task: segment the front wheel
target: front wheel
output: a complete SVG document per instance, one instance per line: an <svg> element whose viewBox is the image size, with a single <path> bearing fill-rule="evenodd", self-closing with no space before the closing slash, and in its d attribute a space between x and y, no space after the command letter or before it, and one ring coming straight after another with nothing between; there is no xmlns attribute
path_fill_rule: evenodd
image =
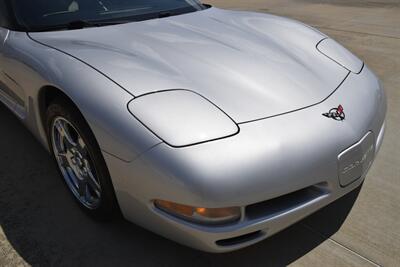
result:
<svg viewBox="0 0 400 267"><path fill-rule="evenodd" d="M88 213L97 219L110 219L119 211L118 206L108 170L100 149L88 125L81 114L75 106L71 103L62 99L57 99L51 104L47 110L47 132L50 146L59 170L67 186L82 208Z"/></svg>

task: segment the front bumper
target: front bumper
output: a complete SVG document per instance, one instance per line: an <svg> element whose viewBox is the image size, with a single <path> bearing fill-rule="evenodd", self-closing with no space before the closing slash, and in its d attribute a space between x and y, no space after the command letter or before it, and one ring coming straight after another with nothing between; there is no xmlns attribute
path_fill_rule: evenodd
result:
<svg viewBox="0 0 400 267"><path fill-rule="evenodd" d="M384 131L384 120L386 113L386 98L376 76L365 66L360 74L350 74L338 90L322 103L284 115L240 125L240 133L232 137L195 146L180 148L173 148L163 143L153 148L131 163L124 162L108 154L104 155L112 177L116 193L122 212L127 219L152 231L183 244L202 250L212 252L227 252L250 245L276 233L350 192L362 183L366 173L356 178L345 186L340 184L338 170L338 155L360 141L370 131L373 136L375 155L381 144ZM237 206L242 207L242 219L236 223L224 226L204 226L193 224L171 216L155 208L152 203L155 198L193 206L213 208ZM334 121L321 115L340 104L345 108L346 121Z"/></svg>

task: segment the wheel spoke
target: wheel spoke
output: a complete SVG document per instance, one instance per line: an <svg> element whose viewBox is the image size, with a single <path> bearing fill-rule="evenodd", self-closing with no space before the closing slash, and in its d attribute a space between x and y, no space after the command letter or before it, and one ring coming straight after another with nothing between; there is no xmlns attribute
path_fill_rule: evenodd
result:
<svg viewBox="0 0 400 267"><path fill-rule="evenodd" d="M69 176L69 180L72 182L74 187L78 190L79 186L79 180L76 176L74 171L69 165L66 169L67 172Z"/></svg>
<svg viewBox="0 0 400 267"><path fill-rule="evenodd" d="M59 134L62 138L65 136L65 131L62 121L61 122L60 120L56 122L55 125L54 125Z"/></svg>
<svg viewBox="0 0 400 267"><path fill-rule="evenodd" d="M67 159L66 153L62 152L60 152L57 154L57 158L60 165L65 168L69 166L69 163Z"/></svg>
<svg viewBox="0 0 400 267"><path fill-rule="evenodd" d="M97 181L96 179L90 170L88 170L87 175L87 182L88 184L98 197L100 197L101 186L100 185Z"/></svg>
<svg viewBox="0 0 400 267"><path fill-rule="evenodd" d="M82 156L84 158L86 158L88 155L87 148L86 150L86 145L81 137L79 136L77 141L76 144L76 148Z"/></svg>
<svg viewBox="0 0 400 267"><path fill-rule="evenodd" d="M55 124L55 126L57 130L58 131L60 136L63 140L67 141L69 145L68 147L76 147L77 145L76 143L71 136L67 127L69 126L65 125L62 121L57 121Z"/></svg>

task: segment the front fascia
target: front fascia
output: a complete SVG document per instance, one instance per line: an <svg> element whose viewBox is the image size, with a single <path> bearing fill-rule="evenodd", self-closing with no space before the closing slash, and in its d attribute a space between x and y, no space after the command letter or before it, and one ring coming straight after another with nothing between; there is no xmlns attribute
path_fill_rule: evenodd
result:
<svg viewBox="0 0 400 267"><path fill-rule="evenodd" d="M185 148L172 148L165 144L160 144L130 164L106 156L113 179L120 206L125 217L134 222L160 234L190 246L209 251L228 251L236 248L232 247L224 248L216 247L215 240L244 234L255 230L268 229L268 236L280 230L349 192L361 184L364 176L342 189L339 182L337 155L360 140L369 130L375 133L377 151L381 143L384 121L386 113L386 97L376 77L366 66L359 75L351 74L339 89L325 102L307 109L268 119L242 124L240 134L230 138ZM266 200L310 186L322 183L328 192L326 196L306 206L277 218L266 218L258 223L245 220L236 225L219 228L200 228L155 212L152 199L164 199L193 206L210 207L244 206ZM322 114L341 103L346 111L346 120L341 122L326 118Z"/></svg>
<svg viewBox="0 0 400 267"><path fill-rule="evenodd" d="M343 151L360 140L369 131L374 132L377 138L381 129L386 112L386 98L375 75L366 66L360 75L352 74L334 95L323 103L303 110L272 118L251 123L242 124L240 134L229 138L189 147L176 149L164 144L158 145L132 164L131 178L126 177L115 184L117 192L121 190L125 194L135 194L135 197L146 201L157 198L195 206L217 207L232 206L254 203L279 196L283 194L326 181L337 184L338 180L337 156ZM346 111L346 120L341 122L327 118L321 115L341 103ZM121 203L122 208L128 203Z"/></svg>

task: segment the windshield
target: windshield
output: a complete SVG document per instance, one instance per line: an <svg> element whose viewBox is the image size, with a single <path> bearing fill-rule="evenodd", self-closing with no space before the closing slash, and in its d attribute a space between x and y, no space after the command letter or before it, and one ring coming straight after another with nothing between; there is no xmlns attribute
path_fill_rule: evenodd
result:
<svg viewBox="0 0 400 267"><path fill-rule="evenodd" d="M197 0L11 0L12 5L18 24L29 30L47 30L60 28L71 28L70 25L92 26L89 24L97 22L93 26L101 26L100 22L106 24L129 22L176 15L197 11L206 8Z"/></svg>

